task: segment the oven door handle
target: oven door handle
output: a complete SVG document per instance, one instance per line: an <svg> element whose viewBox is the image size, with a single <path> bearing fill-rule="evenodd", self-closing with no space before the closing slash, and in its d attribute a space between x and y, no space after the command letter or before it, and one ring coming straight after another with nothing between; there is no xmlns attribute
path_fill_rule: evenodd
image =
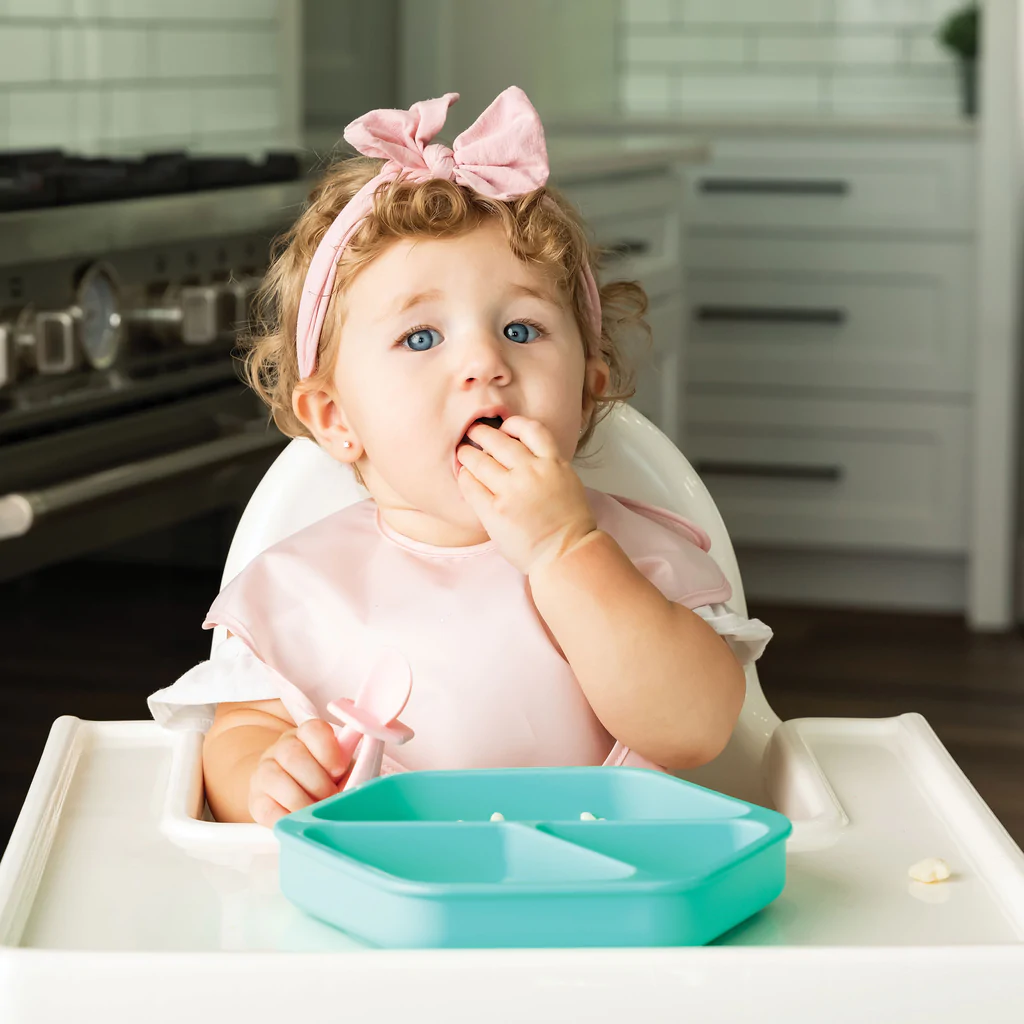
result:
<svg viewBox="0 0 1024 1024"><path fill-rule="evenodd" d="M38 490L0 496L0 541L26 535L40 518L60 511L206 467L216 466L246 455L283 445L288 439L260 420L254 427L213 441L149 459L128 463Z"/></svg>

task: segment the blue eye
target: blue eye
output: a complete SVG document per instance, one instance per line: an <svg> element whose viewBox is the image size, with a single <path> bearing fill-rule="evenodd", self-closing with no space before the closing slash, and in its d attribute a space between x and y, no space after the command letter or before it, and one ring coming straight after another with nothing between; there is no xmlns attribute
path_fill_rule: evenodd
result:
<svg viewBox="0 0 1024 1024"><path fill-rule="evenodd" d="M436 336L438 343L442 340L438 331L430 328L422 328L412 333L405 338L403 343L411 350L416 351L426 351L434 347L431 340L432 336Z"/></svg>
<svg viewBox="0 0 1024 1024"><path fill-rule="evenodd" d="M519 343L525 343L536 339L539 335L539 331L531 325L523 322L514 322L507 325L504 329L504 333L505 337L512 341Z"/></svg>

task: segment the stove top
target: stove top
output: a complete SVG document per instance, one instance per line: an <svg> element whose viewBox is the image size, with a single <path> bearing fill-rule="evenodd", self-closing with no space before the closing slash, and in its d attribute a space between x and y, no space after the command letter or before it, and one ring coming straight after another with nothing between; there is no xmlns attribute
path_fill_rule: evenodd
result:
<svg viewBox="0 0 1024 1024"><path fill-rule="evenodd" d="M195 156L183 151L158 152L137 158L91 158L69 155L60 149L0 152L0 212L55 207L86 203L291 181L301 177L302 169L295 153L271 151L258 161L239 156Z"/></svg>
<svg viewBox="0 0 1024 1024"><path fill-rule="evenodd" d="M163 152L132 159L83 158L49 150L0 154L0 580L179 523L196 522L212 511L241 507L287 439L269 425L265 408L240 378L239 343L253 319L256 292L271 257L272 240L294 220L313 183L294 153L271 153L257 160Z"/></svg>

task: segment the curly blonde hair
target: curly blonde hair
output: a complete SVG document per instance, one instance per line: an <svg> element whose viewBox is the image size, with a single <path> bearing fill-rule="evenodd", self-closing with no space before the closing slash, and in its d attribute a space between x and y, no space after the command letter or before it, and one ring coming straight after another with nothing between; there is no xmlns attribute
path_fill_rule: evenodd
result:
<svg viewBox="0 0 1024 1024"><path fill-rule="evenodd" d="M587 301L579 270L588 262L594 271L600 253L588 241L584 224L572 206L554 190L543 187L511 201L494 200L445 179L432 179L415 183L400 178L380 185L374 193L373 211L356 229L340 259L319 342L315 373L300 382L296 346L296 324L302 284L317 246L334 219L361 187L379 173L384 161L355 156L329 166L309 196L306 207L292 227L275 241L273 258L257 294L252 332L242 338L245 372L252 387L269 408L276 425L289 437L312 437L293 411L292 394L296 387L323 387L330 379L339 342L343 295L356 274L397 239L412 237L458 237L492 219L501 222L513 254L526 263L547 269L569 301L584 342L585 356L598 355L610 366L610 382L604 395L585 394L595 408L577 446L577 452L589 441L597 424L617 402L634 395L633 370L625 365L622 352L623 336L635 329L650 341L650 329L643 318L648 297L636 282L615 282L601 286L602 322L600 337L596 336L587 314Z"/></svg>

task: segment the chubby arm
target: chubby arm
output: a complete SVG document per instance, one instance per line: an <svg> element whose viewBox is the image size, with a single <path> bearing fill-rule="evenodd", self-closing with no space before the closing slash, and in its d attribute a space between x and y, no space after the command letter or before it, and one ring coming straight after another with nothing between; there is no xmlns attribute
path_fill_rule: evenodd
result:
<svg viewBox="0 0 1024 1024"><path fill-rule="evenodd" d="M222 703L217 706L214 722L204 738L203 751L203 768L207 802L216 820L224 822L251 822L253 818L249 810L250 781L263 754L290 729L295 729L295 724L279 699L258 701Z"/></svg>
<svg viewBox="0 0 1024 1024"><path fill-rule="evenodd" d="M329 723L316 719L305 722L298 728L280 699L246 702L223 702L218 705L213 724L203 740L203 768L207 802L216 820L223 822L255 822L268 826L284 815L332 795L338 791L338 782L348 768Z"/></svg>
<svg viewBox="0 0 1024 1024"><path fill-rule="evenodd" d="M675 771L698 766L716 758L729 740L745 696L744 672L726 642L699 616L683 606L669 601L636 567L611 535L595 529L563 554L530 572L529 581L535 605L561 648L599 720L612 735L639 754Z"/></svg>

